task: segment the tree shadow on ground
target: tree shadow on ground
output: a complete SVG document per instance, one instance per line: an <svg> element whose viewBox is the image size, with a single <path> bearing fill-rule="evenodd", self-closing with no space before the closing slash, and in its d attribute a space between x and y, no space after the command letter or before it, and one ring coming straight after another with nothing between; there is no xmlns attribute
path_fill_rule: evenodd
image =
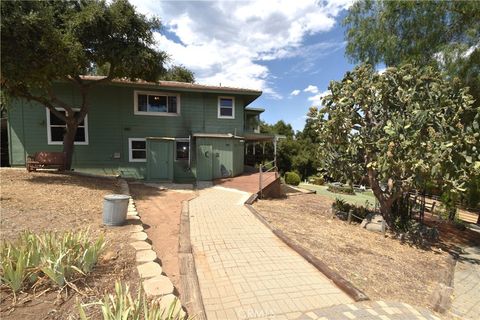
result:
<svg viewBox="0 0 480 320"><path fill-rule="evenodd" d="M71 185L84 187L97 190L112 191L112 186L114 186L118 189L119 185L117 184L119 183L118 179L109 177L97 177L79 176L67 173L57 172L33 172L24 180L34 184L45 185L45 184L52 185Z"/></svg>
<svg viewBox="0 0 480 320"><path fill-rule="evenodd" d="M148 186L144 184L140 183L129 183L130 192L134 200L147 200L156 197L162 197L166 196L167 190L168 189L161 189L156 187Z"/></svg>

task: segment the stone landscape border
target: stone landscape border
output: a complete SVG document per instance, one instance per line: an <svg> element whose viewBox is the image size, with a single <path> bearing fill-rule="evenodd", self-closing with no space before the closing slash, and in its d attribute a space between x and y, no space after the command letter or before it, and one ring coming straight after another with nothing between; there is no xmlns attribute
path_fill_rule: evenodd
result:
<svg viewBox="0 0 480 320"><path fill-rule="evenodd" d="M356 302L370 300L366 294L336 272L330 268L324 263L298 244L297 244L280 230L273 227L252 205L257 199L256 195L252 195L244 204L253 214L258 219L280 239L291 248L299 254L306 260L321 272Z"/></svg>
<svg viewBox="0 0 480 320"><path fill-rule="evenodd" d="M136 251L136 256L137 270L141 279L143 288L147 296L158 300L162 309L169 311L172 305L175 304L173 314L178 315L181 319L185 317L186 313L179 299L172 282L163 272L157 256L145 231L133 199L130 194L128 183L124 179L119 179L121 193L130 196L129 200L127 216L127 224L131 224L130 238L129 236L130 244Z"/></svg>

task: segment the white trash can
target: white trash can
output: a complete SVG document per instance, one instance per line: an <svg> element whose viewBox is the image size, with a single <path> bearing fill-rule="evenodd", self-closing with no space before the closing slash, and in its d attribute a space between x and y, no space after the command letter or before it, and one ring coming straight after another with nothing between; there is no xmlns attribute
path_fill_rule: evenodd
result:
<svg viewBox="0 0 480 320"><path fill-rule="evenodd" d="M103 224L111 226L115 226L124 225L127 215L129 200L130 197L128 195L118 194L113 194L104 196L103 217Z"/></svg>

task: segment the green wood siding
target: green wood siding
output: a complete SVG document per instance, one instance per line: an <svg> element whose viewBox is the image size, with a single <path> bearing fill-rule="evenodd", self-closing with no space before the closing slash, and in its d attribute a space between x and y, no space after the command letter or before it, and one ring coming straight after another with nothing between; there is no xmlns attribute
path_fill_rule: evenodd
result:
<svg viewBox="0 0 480 320"><path fill-rule="evenodd" d="M177 92L170 90L148 89L148 91L168 92L180 94L180 116L155 116L134 114L134 91L146 89L119 85L102 85L94 88L90 94L90 104L88 116L88 127L89 145L75 145L73 167L77 170L88 170L95 173L120 174L125 177L142 178L146 177L147 165L143 162L129 162L128 138L163 137L186 138L195 133L230 133L239 135L243 134L244 122L244 105L246 100L241 95L235 96L235 119L217 119L219 94L196 92ZM8 115L9 122L10 158L12 166L24 166L26 154L32 154L38 151L61 151L63 147L59 145L47 145L47 135L46 110L36 103L32 103L22 100L11 100ZM233 141L228 147L215 142L219 150L219 163L215 165L215 172L220 172L222 165L236 175L243 171L243 148L233 148ZM196 178L196 147L192 138L190 167L185 161L173 161L173 180L190 181ZM78 105L80 101L78 94L69 84L59 84L54 88L61 99ZM120 153L119 159L113 156ZM241 154L232 156L233 152Z"/></svg>

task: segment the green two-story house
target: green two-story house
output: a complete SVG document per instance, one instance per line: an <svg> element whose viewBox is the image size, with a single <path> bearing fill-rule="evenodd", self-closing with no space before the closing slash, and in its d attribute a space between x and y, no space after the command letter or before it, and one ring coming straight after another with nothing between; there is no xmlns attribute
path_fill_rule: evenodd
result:
<svg viewBox="0 0 480 320"><path fill-rule="evenodd" d="M89 112L77 131L73 161L73 170L104 174L116 174L126 177L153 180L183 181L206 180L239 175L243 172L246 144L252 141L264 141L271 138L258 134L258 118L263 109L247 107L261 95L261 91L166 81L155 83L120 80L94 86L89 96ZM39 151L61 151L65 124L48 110L34 102L17 99L11 101L8 110L9 158L11 166L24 166L27 156ZM80 99L75 89L69 83L57 83L54 89L59 98L74 105L79 103ZM94 76L85 79L97 80Z"/></svg>

